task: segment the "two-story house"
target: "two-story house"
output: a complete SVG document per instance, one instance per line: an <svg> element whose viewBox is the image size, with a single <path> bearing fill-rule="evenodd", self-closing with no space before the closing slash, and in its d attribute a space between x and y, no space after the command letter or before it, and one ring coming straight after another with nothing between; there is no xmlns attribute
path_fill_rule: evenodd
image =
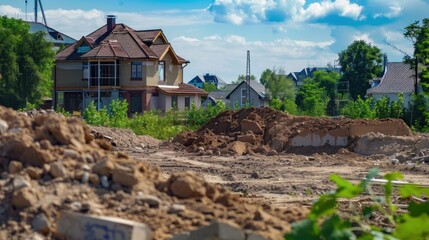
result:
<svg viewBox="0 0 429 240"><path fill-rule="evenodd" d="M209 95L203 90L183 83L183 69L190 62L177 55L161 29L137 31L124 24L116 24L116 16L108 15L106 24L57 54L54 74L55 106L61 106L67 111L83 111L92 100L100 108L108 104L115 99L126 99L129 104L129 113L137 113L149 110L156 110L167 111L173 108L182 110L194 103L198 108L201 103L201 97Z"/></svg>

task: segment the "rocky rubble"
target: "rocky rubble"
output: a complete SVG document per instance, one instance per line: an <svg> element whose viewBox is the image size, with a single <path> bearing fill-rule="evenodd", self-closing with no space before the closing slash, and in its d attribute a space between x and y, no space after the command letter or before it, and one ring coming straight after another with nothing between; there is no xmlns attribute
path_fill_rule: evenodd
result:
<svg viewBox="0 0 429 240"><path fill-rule="evenodd" d="M153 230L153 239L167 239L176 234L191 231L217 220L225 220L233 222L245 230L257 233L269 239L280 239L284 233L290 229L290 223L302 219L308 211L304 208L274 209L266 204L262 206L246 201L222 187L208 183L194 173L174 173L165 181L159 169L130 158L126 153L109 151L111 144L104 139L94 139L89 128L80 119L59 117L45 113L31 118L4 107L0 107L0 229L0 239L62 239L56 230L56 223L62 211L73 211L88 214L123 218L147 224Z"/></svg>
<svg viewBox="0 0 429 240"><path fill-rule="evenodd" d="M315 133L324 135L329 132L346 133L351 133L355 135L359 135L371 128L377 128L400 135L412 135L411 131L402 120L398 119L369 120L361 119L356 120L344 118L327 118L300 116L294 116L268 108L252 108L237 110L229 110L222 113L195 132L184 132L177 135L173 141L179 149L184 147L190 152L197 152L201 154L238 154L238 155L259 153L269 155L274 155L292 150L291 143L293 138L298 135L303 136ZM372 125L368 129L367 125Z"/></svg>

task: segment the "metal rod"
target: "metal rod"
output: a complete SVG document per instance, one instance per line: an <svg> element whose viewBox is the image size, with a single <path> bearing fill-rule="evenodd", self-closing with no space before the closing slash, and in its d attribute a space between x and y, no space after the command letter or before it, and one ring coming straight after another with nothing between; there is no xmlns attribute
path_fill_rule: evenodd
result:
<svg viewBox="0 0 429 240"><path fill-rule="evenodd" d="M35 0L35 5L34 14L35 20L34 20L37 24L38 20L38 0Z"/></svg>
<svg viewBox="0 0 429 240"><path fill-rule="evenodd" d="M40 5L41 10L44 22L45 25L47 26L46 16L45 15L43 7L41 0L38 0Z"/></svg>
<svg viewBox="0 0 429 240"><path fill-rule="evenodd" d="M102 110L101 109L100 100L100 75L101 71L100 66L100 60L98 60L98 90L97 88L98 92L97 96L98 98L98 105L97 103L98 111Z"/></svg>

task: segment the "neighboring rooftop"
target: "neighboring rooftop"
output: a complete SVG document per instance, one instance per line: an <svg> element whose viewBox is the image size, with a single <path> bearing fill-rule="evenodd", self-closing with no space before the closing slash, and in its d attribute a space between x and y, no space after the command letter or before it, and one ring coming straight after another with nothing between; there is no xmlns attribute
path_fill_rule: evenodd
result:
<svg viewBox="0 0 429 240"><path fill-rule="evenodd" d="M415 75L414 70L409 67L411 65L400 62L389 62L386 67L385 72L378 85L367 90L367 95L374 94L402 93L410 93L414 92L415 88Z"/></svg>
<svg viewBox="0 0 429 240"><path fill-rule="evenodd" d="M251 80L250 83L250 87L258 94L260 98L267 98L266 94L266 90L264 85L255 80ZM237 89L240 85L244 84L247 85L246 81L244 80L239 84L232 90L229 93L226 97L227 98L229 98L229 95Z"/></svg>
<svg viewBox="0 0 429 240"><path fill-rule="evenodd" d="M41 23L37 22L27 22L30 26L30 33L34 33L40 31L45 33L45 37L48 42L52 42L55 46L58 46L63 45L68 46L76 42L77 40L67 35L56 30Z"/></svg>
<svg viewBox="0 0 429 240"><path fill-rule="evenodd" d="M208 94L207 92L203 90L188 84L187 84L182 83L177 86L167 86L159 85L158 88L160 91L166 94L170 95L174 94L175 95L190 95L195 94L193 95L207 96Z"/></svg>

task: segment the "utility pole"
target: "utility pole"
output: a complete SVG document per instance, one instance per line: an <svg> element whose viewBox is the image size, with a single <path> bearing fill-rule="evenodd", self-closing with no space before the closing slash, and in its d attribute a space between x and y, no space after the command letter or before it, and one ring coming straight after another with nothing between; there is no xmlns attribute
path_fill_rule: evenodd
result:
<svg viewBox="0 0 429 240"><path fill-rule="evenodd" d="M250 52L251 51L247 50L247 57L246 74L246 81L247 85L246 88L247 86L246 92L247 94L246 99L247 97L246 101L249 105L250 107L250 75L251 77L250 72Z"/></svg>

